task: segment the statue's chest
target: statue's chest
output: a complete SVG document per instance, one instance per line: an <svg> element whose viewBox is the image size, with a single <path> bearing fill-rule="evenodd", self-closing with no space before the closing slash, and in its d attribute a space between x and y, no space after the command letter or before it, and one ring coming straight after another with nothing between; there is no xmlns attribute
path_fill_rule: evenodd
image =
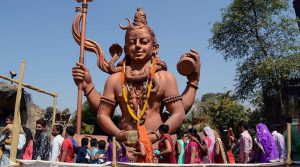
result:
<svg viewBox="0 0 300 167"><path fill-rule="evenodd" d="M127 102L132 107L136 108L140 108L145 104L146 100L149 104L155 101L160 99L162 93L160 92L159 85L156 84L159 82L154 81L150 83L149 81L145 81L143 82L128 82L123 85L123 87L120 85L117 90L117 97L120 102Z"/></svg>

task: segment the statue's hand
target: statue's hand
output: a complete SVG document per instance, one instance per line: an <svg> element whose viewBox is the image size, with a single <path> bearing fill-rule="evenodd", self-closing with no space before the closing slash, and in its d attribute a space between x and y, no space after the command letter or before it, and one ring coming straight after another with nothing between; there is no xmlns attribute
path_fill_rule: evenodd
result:
<svg viewBox="0 0 300 167"><path fill-rule="evenodd" d="M83 85L83 90L85 90L89 84L92 84L92 79L88 69L86 68L84 64L80 63L77 62L75 67L72 68L72 74L74 81L77 86L81 83L83 84L82 87Z"/></svg>
<svg viewBox="0 0 300 167"><path fill-rule="evenodd" d="M191 74L188 76L187 77L188 81L195 84L198 84L200 77L200 71L201 63L199 53L192 49L190 49L190 52L186 54L183 55L191 58L195 61L195 71Z"/></svg>

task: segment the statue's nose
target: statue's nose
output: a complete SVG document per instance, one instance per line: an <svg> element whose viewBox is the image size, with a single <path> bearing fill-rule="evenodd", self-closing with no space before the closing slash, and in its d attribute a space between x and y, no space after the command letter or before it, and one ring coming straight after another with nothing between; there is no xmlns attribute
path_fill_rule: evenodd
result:
<svg viewBox="0 0 300 167"><path fill-rule="evenodd" d="M139 47L141 46L140 40L138 38L136 41L136 46Z"/></svg>

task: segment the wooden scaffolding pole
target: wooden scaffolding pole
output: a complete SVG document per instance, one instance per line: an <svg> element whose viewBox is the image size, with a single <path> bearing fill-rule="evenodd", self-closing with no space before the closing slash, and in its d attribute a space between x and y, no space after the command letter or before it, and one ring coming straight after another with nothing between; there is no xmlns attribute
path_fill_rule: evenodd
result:
<svg viewBox="0 0 300 167"><path fill-rule="evenodd" d="M24 73L26 61L22 61L21 66L20 77L18 82L18 86L16 99L14 113L14 117L13 126L14 128L12 132L12 140L10 154L10 159L12 162L16 162L17 148L17 147L19 140L19 135L21 126L20 111L20 102L22 94L22 84Z"/></svg>
<svg viewBox="0 0 300 167"><path fill-rule="evenodd" d="M291 126L293 126L289 123L287 123L287 157L286 162L287 166L290 166L292 164L291 155Z"/></svg>
<svg viewBox="0 0 300 167"><path fill-rule="evenodd" d="M117 167L116 154L116 137L113 137L113 142L112 140L113 144L112 155L113 155L112 160L112 167Z"/></svg>
<svg viewBox="0 0 300 167"><path fill-rule="evenodd" d="M28 84L22 83L22 87L23 86L30 89L34 90L41 93L47 94L53 97L57 97L58 95L55 93L50 93L36 87ZM1 75L0 74L0 78L2 78L2 79L10 81L18 84L18 81L12 79L8 77Z"/></svg>
<svg viewBox="0 0 300 167"><path fill-rule="evenodd" d="M53 102L53 106L52 121L52 125L51 128L52 126L52 130L54 126L56 121L56 117L57 109L56 111L57 100L57 94L55 92L54 95L56 95L56 96L54 96Z"/></svg>

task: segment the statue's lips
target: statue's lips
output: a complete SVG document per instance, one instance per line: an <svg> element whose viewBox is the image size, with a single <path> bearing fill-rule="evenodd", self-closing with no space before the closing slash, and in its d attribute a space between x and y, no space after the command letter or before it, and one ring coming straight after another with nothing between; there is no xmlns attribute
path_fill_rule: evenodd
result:
<svg viewBox="0 0 300 167"><path fill-rule="evenodd" d="M143 52L139 52L134 54L136 55L134 56L139 57L144 55L144 53Z"/></svg>

